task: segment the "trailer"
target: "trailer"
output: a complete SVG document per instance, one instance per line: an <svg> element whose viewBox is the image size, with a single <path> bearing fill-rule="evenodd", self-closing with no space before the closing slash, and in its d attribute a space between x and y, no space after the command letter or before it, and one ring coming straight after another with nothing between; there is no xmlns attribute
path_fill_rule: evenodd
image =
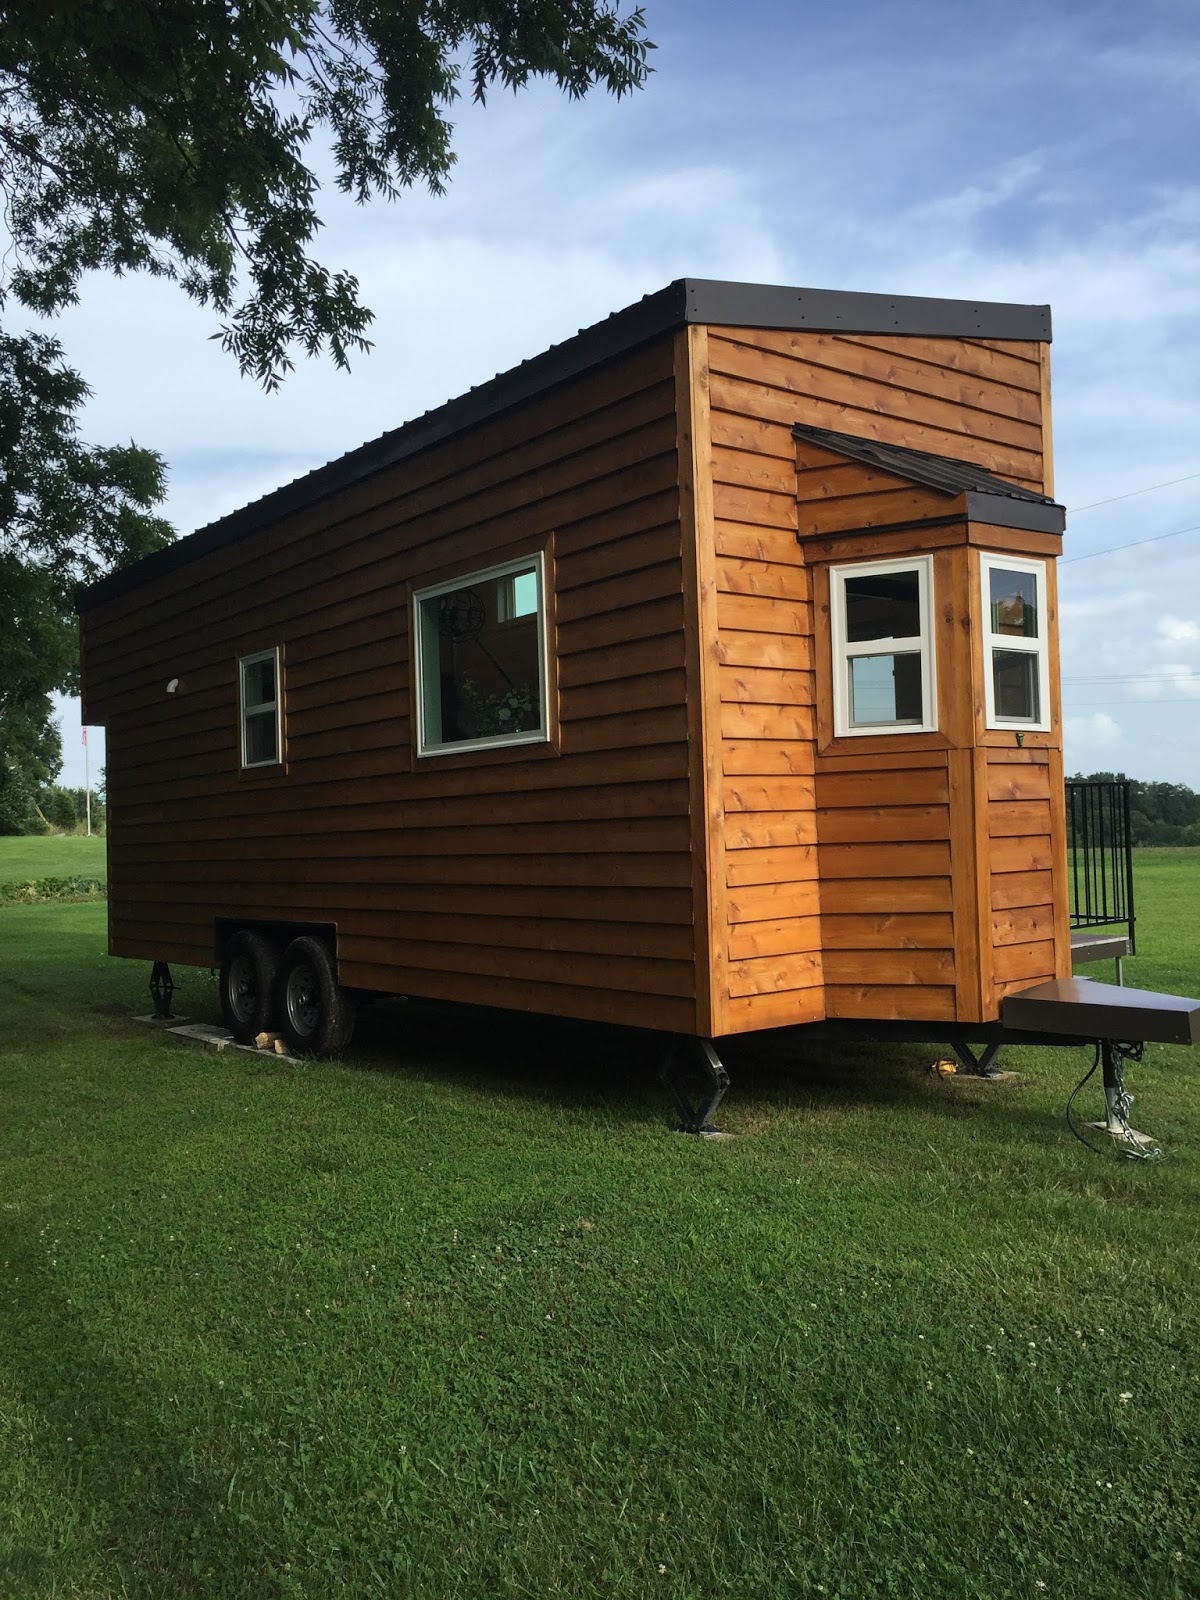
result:
<svg viewBox="0 0 1200 1600"><path fill-rule="evenodd" d="M84 722L107 727L110 952L159 964L219 965L224 1017L240 1038L277 1026L295 1051L340 1051L360 996L401 994L634 1026L704 1041L716 1093L721 1038L781 1026L897 1028L965 1046L1014 1036L1143 1038L1200 1036L1195 1002L1143 1007L1124 989L1095 1012L1072 974L1055 573L1066 518L1053 496L1048 308L683 279L501 375L81 593Z"/></svg>

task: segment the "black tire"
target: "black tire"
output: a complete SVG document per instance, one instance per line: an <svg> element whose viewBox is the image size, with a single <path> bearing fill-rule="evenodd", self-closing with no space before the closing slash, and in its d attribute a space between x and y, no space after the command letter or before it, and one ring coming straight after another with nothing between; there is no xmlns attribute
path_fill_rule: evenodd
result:
<svg viewBox="0 0 1200 1600"><path fill-rule="evenodd" d="M275 1007L279 1032L293 1054L331 1056L340 1054L350 1042L356 1018L356 1004L338 984L331 952L321 940L303 935L292 941L285 950L276 978Z"/></svg>
<svg viewBox="0 0 1200 1600"><path fill-rule="evenodd" d="M233 934L227 942L220 972L220 1001L224 1025L239 1043L251 1043L259 1033L273 1030L276 979L280 958L279 944L267 936L252 930L242 929Z"/></svg>

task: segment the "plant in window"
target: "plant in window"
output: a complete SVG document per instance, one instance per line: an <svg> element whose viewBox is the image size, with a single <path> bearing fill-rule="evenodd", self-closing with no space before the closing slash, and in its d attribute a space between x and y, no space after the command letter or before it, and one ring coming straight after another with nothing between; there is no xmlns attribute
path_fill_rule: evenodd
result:
<svg viewBox="0 0 1200 1600"><path fill-rule="evenodd" d="M460 687L470 720L477 736L512 734L526 731L537 724L533 691L526 685L513 685L501 692L484 693L471 676L464 676Z"/></svg>

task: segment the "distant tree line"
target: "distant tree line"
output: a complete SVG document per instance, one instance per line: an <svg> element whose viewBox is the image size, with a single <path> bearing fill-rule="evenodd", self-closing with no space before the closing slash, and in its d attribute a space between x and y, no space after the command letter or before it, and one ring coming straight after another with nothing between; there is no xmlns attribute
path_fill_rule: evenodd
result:
<svg viewBox="0 0 1200 1600"><path fill-rule="evenodd" d="M54 784L29 785L0 783L0 835L42 835L48 833L73 833L87 824L87 790ZM93 789L91 796L91 824L93 833L103 832L106 812L103 792Z"/></svg>
<svg viewBox="0 0 1200 1600"><path fill-rule="evenodd" d="M1200 847L1200 794L1181 784L1127 779L1124 773L1096 772L1087 774L1075 773L1072 779L1099 782L1128 781L1130 785L1130 826L1132 846L1153 846Z"/></svg>

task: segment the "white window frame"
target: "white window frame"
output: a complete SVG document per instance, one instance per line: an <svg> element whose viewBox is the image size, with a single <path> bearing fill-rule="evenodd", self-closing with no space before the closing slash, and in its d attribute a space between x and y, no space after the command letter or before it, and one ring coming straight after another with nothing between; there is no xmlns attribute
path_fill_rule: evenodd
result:
<svg viewBox="0 0 1200 1600"><path fill-rule="evenodd" d="M891 560L848 564L829 568L832 655L834 731L836 737L893 736L937 731L936 658L933 624L934 610L933 564L931 556L916 556ZM877 723L858 726L851 724L850 663L853 658L891 654L920 653L923 719L919 722ZM916 571L921 625L920 635L909 638L850 642L847 637L845 583L847 578Z"/></svg>
<svg viewBox="0 0 1200 1600"><path fill-rule="evenodd" d="M549 705L552 658L545 589L545 552L538 550L515 560L470 572L441 583L414 590L412 596L412 626L418 757L432 757L531 744L548 743L550 739ZM448 743L429 744L426 729L425 663L422 640L421 609L424 602L465 587L514 574L526 573L532 569L535 573L537 593L536 623L539 654L539 727L518 733L491 735Z"/></svg>
<svg viewBox="0 0 1200 1600"><path fill-rule="evenodd" d="M986 727L991 730L1050 731L1050 709L1049 656L1046 564L1044 560L981 552L979 565L981 606L983 622L983 662ZM1032 574L1035 578L1038 637L1032 638L993 633L991 626L991 572L998 569ZM1015 718L999 716L996 711L993 654L996 649L1034 655L1037 659L1039 714L1038 718Z"/></svg>
<svg viewBox="0 0 1200 1600"><path fill-rule="evenodd" d="M238 666L241 764L243 770L254 770L282 765L282 697L281 654L278 646L267 650L252 653L239 658ZM274 710L275 730L275 754L266 760L252 762L247 759L247 715L260 715L269 710ZM246 669L268 659L274 664L275 701L248 706L246 702Z"/></svg>

